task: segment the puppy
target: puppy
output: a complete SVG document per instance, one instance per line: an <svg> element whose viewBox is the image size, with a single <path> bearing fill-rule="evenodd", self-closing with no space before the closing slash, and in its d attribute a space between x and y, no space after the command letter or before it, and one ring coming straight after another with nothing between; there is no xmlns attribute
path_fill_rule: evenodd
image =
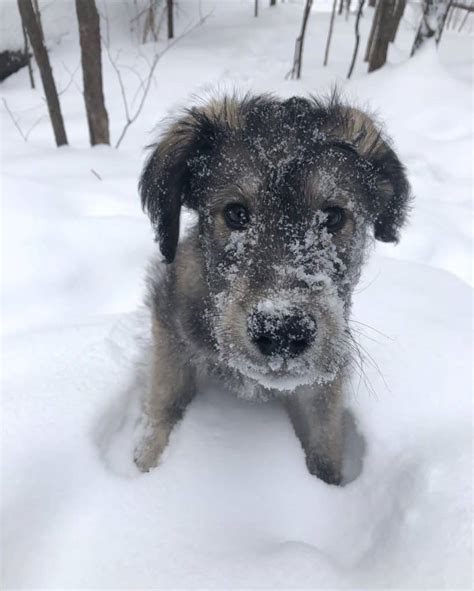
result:
<svg viewBox="0 0 474 591"><path fill-rule="evenodd" d="M404 168L383 133L366 113L342 103L335 95L327 100L294 97L285 101L269 95L218 98L183 112L168 128L153 149L142 174L140 188L142 203L152 222L164 261L152 267L149 279L149 301L152 312L153 357L151 387L143 404L142 437L135 451L135 463L144 472L157 465L171 431L195 393L198 377L215 376L246 398L260 399L281 398L303 446L309 471L329 484L340 484L342 476L343 434L343 393L351 359L351 333L348 325L353 290L357 283L371 237L387 242L396 242L406 218L410 194ZM183 205L197 212L197 222L186 238L178 244L180 212Z"/></svg>

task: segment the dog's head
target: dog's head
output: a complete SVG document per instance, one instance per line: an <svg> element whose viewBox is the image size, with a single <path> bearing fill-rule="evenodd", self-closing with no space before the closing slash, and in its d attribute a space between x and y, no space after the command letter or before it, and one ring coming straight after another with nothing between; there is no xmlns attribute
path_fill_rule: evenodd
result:
<svg viewBox="0 0 474 591"><path fill-rule="evenodd" d="M351 295L360 273L369 234L382 241L396 242L408 210L409 187L403 166L379 128L367 114L340 103L335 97L324 103L316 99L293 98L285 101L269 96L219 99L189 110L169 127L147 162L140 183L142 202L151 219L165 262L173 263L178 245L180 206L184 205L199 212L199 247L204 255L204 274L213 308L207 316L223 362L267 386L288 390L298 384L332 380L347 357L347 324Z"/></svg>

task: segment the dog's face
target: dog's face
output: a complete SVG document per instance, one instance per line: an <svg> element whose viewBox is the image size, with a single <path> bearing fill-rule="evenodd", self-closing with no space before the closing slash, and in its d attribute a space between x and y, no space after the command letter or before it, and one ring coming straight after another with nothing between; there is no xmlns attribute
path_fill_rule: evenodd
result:
<svg viewBox="0 0 474 591"><path fill-rule="evenodd" d="M207 317L221 361L267 387L292 390L297 384L332 381L347 358L349 340L347 324L351 294L359 276L370 231L379 239L395 241L405 216L409 189L400 162L367 115L333 102L325 106L313 100L294 99L284 102L268 97L217 101L189 112L169 130L147 164L141 183L143 202L156 225L162 253L170 263L176 252L180 205L184 203L199 212L199 240L210 304Z"/></svg>

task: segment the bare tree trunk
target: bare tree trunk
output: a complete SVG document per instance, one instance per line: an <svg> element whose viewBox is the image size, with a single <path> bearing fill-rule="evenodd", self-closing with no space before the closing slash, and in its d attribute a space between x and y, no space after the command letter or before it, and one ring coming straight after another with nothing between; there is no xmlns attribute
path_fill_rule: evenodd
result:
<svg viewBox="0 0 474 591"><path fill-rule="evenodd" d="M102 75L100 21L95 0L76 0L76 10L79 26L79 32L81 51L81 60L83 77L84 97L88 123L90 142L92 146L99 144L110 144L108 116L104 101Z"/></svg>
<svg viewBox="0 0 474 591"><path fill-rule="evenodd" d="M57 146L66 145L68 144L65 128L56 87L48 55L42 35L39 23L40 15L36 16L32 5L31 0L18 0L18 5L23 25L28 35L40 73L45 94L49 113Z"/></svg>
<svg viewBox="0 0 474 591"><path fill-rule="evenodd" d="M439 25L436 37L436 44L438 45L440 41L445 27L448 14L452 8L453 0L449 0L449 2L445 5L444 10L440 17L439 21ZM467 16L470 13L466 13Z"/></svg>
<svg viewBox="0 0 474 591"><path fill-rule="evenodd" d="M474 6L470 6L472 7L465 8L466 12L458 29L458 33L461 32L464 27L465 23L466 23L470 13L474 11Z"/></svg>
<svg viewBox="0 0 474 591"><path fill-rule="evenodd" d="M276 0L270 0L270 6L275 6L276 4Z"/></svg>
<svg viewBox="0 0 474 591"><path fill-rule="evenodd" d="M355 25L355 33L356 41L355 45L352 59L348 73L346 78L350 79L355 65L359 47L360 40L359 25L360 20L365 0L359 0L359 5Z"/></svg>
<svg viewBox="0 0 474 591"><path fill-rule="evenodd" d="M22 26L22 30L24 39L24 52L26 56L29 76L31 88L33 89L35 88L35 84L33 72L29 50L28 38L27 35L26 30L24 26Z"/></svg>
<svg viewBox="0 0 474 591"><path fill-rule="evenodd" d="M303 47L305 35L307 24L311 10L313 0L306 0L303 16L302 25L300 34L296 40L295 47L295 52L293 65L292 69L287 76L291 75L291 78L295 78L300 79L302 67Z"/></svg>
<svg viewBox="0 0 474 591"><path fill-rule="evenodd" d="M258 17L258 9L259 7L258 0L255 0L254 5L254 17Z"/></svg>
<svg viewBox="0 0 474 591"><path fill-rule="evenodd" d="M395 5L392 23L392 28L391 37L390 41L394 43L396 36L406 5L406 0L397 0Z"/></svg>
<svg viewBox="0 0 474 591"><path fill-rule="evenodd" d="M412 47L411 56L419 49L427 39L434 36L438 45L447 21L448 15L452 8L459 8L474 12L474 7L471 1L470 5L464 4L450 0L423 0L423 12L419 27Z"/></svg>
<svg viewBox="0 0 474 591"><path fill-rule="evenodd" d="M41 36L44 44L45 42L44 32L43 29L41 19L40 11L39 7L38 0L33 0L33 9L35 13L37 20L38 26L40 30Z"/></svg>
<svg viewBox="0 0 474 591"><path fill-rule="evenodd" d="M456 10L454 6L452 6L450 11L448 11L447 19L446 24L446 29L449 30L450 28L451 22L453 15L453 14Z"/></svg>
<svg viewBox="0 0 474 591"><path fill-rule="evenodd" d="M367 4L371 7L375 7L376 5L376 0L369 0L369 4Z"/></svg>
<svg viewBox="0 0 474 591"><path fill-rule="evenodd" d="M155 0L149 0L149 5L146 11L146 16L143 29L142 43L146 43L149 32L156 42L157 41L156 22L156 9Z"/></svg>
<svg viewBox="0 0 474 591"><path fill-rule="evenodd" d="M453 19L452 28L456 30L457 26L462 14L461 10L459 10L457 6L454 6L455 10L453 12Z"/></svg>
<svg viewBox="0 0 474 591"><path fill-rule="evenodd" d="M379 3L378 12L380 12L379 17L377 30L375 31L369 57L369 67L368 71L371 72L380 68L385 64L389 45L392 37L395 0L385 0Z"/></svg>
<svg viewBox="0 0 474 591"><path fill-rule="evenodd" d="M433 0L423 0L423 11L420 23L415 38L410 55L411 58L417 50L422 46L427 39L433 37L435 34L436 30L432 23L433 13L435 9L435 5Z"/></svg>
<svg viewBox="0 0 474 591"><path fill-rule="evenodd" d="M341 15L343 12L344 4L344 0L339 0L338 15Z"/></svg>
<svg viewBox="0 0 474 591"><path fill-rule="evenodd" d="M461 23L458 29L458 33L462 30L470 14L474 12L474 0L470 0L470 4L463 3L451 1L450 0L447 12L449 13L447 18L446 27L448 29L455 29L457 25L459 20L461 19ZM463 17L462 15L462 10L466 11Z"/></svg>
<svg viewBox="0 0 474 591"><path fill-rule="evenodd" d="M374 40L378 27L381 10L381 6L382 2L380 2L376 7L373 17L371 28L369 35L369 39L368 39L364 61L369 61L371 51Z"/></svg>
<svg viewBox="0 0 474 591"><path fill-rule="evenodd" d="M329 52L332 36L334 21L336 12L337 0L333 0L333 4L328 35L326 47L324 60L324 64L322 65L326 66L328 62Z"/></svg>
<svg viewBox="0 0 474 591"><path fill-rule="evenodd" d="M167 0L167 17L168 35L168 39L172 39L174 36L174 29L173 8L173 0Z"/></svg>

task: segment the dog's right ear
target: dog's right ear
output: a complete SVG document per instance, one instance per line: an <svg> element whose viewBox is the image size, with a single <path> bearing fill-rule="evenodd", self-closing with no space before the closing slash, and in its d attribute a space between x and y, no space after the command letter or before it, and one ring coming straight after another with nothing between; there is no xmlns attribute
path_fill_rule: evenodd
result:
<svg viewBox="0 0 474 591"><path fill-rule="evenodd" d="M159 141L152 146L153 150L146 163L139 184L142 206L150 217L160 249L166 263L171 263L175 257L179 235L180 208L183 204L193 208L197 208L196 197L191 191L192 166L198 157L203 165L203 157L209 154L215 139L215 126L203 110L191 109L169 127Z"/></svg>

